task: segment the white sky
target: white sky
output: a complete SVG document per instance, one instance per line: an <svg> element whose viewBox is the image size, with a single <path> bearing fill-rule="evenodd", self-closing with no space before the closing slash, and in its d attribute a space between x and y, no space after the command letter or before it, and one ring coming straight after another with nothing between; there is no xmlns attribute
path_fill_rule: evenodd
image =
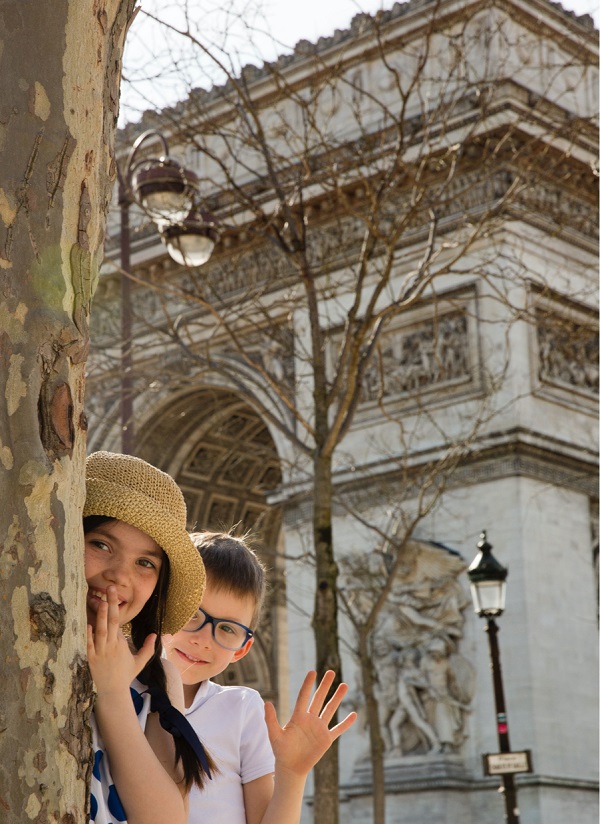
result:
<svg viewBox="0 0 600 824"><path fill-rule="evenodd" d="M331 36L336 29L346 29L355 15L361 12L373 13L383 8L390 9L395 0L139 0L142 10L154 12L176 25L182 23L181 8L187 6L197 19L199 36L218 44L224 28L238 33L229 38L225 52L229 57L237 48L241 65L262 62L254 58L249 46L251 36L258 40L257 50L265 60L290 51L299 40L304 39L314 42L321 36ZM176 70L168 53L170 44L163 28L159 31L141 12L133 23L127 39L124 62L124 81L122 87L120 126L129 121L136 121L143 110L170 104L186 97L189 87L198 86L209 88L215 82L222 82L221 78L203 76L203 70L184 58ZM579 14L592 14L596 28L600 28L600 0L563 0L562 6ZM150 76L151 80L141 84L138 78ZM127 78L136 79L135 85L127 83ZM268 33L264 38L260 36L260 31ZM194 61L198 52L194 50Z"/></svg>
<svg viewBox="0 0 600 824"><path fill-rule="evenodd" d="M304 38L314 40L320 36L332 34L336 28L347 28L353 16L361 11L372 13L382 8L391 8L393 4L392 0L337 0L283 0L269 0L265 4L269 9L269 15L273 30L277 30L281 40L290 42ZM563 0L562 6L579 14L590 13L593 17L598 28L600 14L600 0Z"/></svg>

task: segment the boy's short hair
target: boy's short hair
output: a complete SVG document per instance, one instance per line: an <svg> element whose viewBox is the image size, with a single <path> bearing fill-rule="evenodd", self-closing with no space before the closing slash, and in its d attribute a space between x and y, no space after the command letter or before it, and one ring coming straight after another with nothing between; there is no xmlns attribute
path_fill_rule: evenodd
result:
<svg viewBox="0 0 600 824"><path fill-rule="evenodd" d="M250 596L254 601L255 605L250 628L256 628L260 618L260 614L266 591L266 577L265 568L256 554L248 545L250 537L248 533L239 537L227 532L207 532L191 532L191 538L201 555L209 582L212 587L232 592L243 597Z"/></svg>

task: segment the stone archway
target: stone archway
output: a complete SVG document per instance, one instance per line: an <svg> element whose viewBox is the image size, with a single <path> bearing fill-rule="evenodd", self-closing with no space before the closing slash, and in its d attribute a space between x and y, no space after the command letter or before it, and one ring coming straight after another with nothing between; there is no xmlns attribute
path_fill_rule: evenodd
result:
<svg viewBox="0 0 600 824"><path fill-rule="evenodd" d="M277 655L281 625L278 615L285 601L281 560L278 551L281 527L281 509L268 505L266 497L281 484L281 469L274 442L267 427L256 411L234 393L219 389L200 389L180 396L145 423L138 433L136 454L172 474L182 489L187 504L189 529L227 530L237 524L240 531L251 530L256 536L255 548L268 570L269 592L254 646L249 654L216 679L223 684L245 684L259 690L264 698L278 703L279 663Z"/></svg>

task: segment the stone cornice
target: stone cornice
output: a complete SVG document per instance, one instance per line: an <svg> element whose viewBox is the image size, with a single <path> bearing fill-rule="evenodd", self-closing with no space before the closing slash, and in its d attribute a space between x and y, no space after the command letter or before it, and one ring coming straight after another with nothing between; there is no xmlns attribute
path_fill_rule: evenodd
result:
<svg viewBox="0 0 600 824"><path fill-rule="evenodd" d="M337 30L330 36L322 36L314 43L304 40L299 41L291 54L279 56L275 61L260 66L248 65L243 68L239 79L245 86L256 87L269 82L274 73L287 73L298 70L304 75L313 75L318 66L335 58L335 61L353 59L364 60L367 50L366 45L369 39L377 39L377 33L402 25L405 21L417 19L434 4L433 0L410 0L410 2L394 3L393 8L371 15L362 13L355 15L347 29ZM558 26L582 37L588 48L597 48L597 38L592 18L588 15L578 15L563 8L560 3L549 0L502 0L501 4L512 17L518 16L524 24L538 32L542 25L550 36ZM189 98L173 106L167 107L160 112L146 111L138 123L129 125L119 132L117 143L128 146L144 130L156 127L157 123L179 122L189 106ZM232 89L232 83L227 83L207 90L194 89L190 96L202 109L224 101ZM439 15L464 14L466 3L446 0ZM472 8L482 5L481 0L469 0ZM389 35L384 40L389 39L386 48L395 46ZM315 67L315 57L319 61ZM564 47L566 39L562 38Z"/></svg>
<svg viewBox="0 0 600 824"><path fill-rule="evenodd" d="M532 168L524 170L526 175L535 176L531 184L505 203L506 213L554 234L559 229L568 241L593 252L597 249L598 229L598 207L583 177L578 188L568 187L558 178ZM498 160L496 168L482 176L474 154L450 183L445 186L443 199L438 204L439 231L449 231L468 213L481 216L503 200L520 169L507 161ZM264 242L264 232L249 225L225 233L220 251L203 269L203 277L209 279L213 270L219 281L221 294L228 294L223 280L228 268L236 270L229 277L246 282L249 267L265 272L271 271L277 282L290 273L290 264L283 252ZM340 265L348 265L358 254L364 238L364 224L357 215L347 215L331 220L336 210L330 199L316 197L305 210L310 209L310 230L307 234L307 255L314 247L318 259L325 260L328 269L336 265L336 256ZM176 270L162 244L158 245L154 226L139 233L132 251L156 249L157 255L142 267L164 268L171 272ZM425 215L416 213L398 240L398 248L415 243L426 237L429 227L424 223ZM387 202L382 204L379 216L381 222L386 220L386 209L396 215L409 208L411 191L390 190ZM347 200L359 214L364 190L358 183L346 193ZM107 239L106 250L108 260L117 258L119 239L116 235ZM332 231L338 235L332 246L334 253L324 255L319 246ZM242 260L231 261L232 255L243 253ZM576 177L578 164L573 164L571 177ZM266 254L269 259L262 264L257 259ZM561 169L561 176L567 176L567 169Z"/></svg>
<svg viewBox="0 0 600 824"><path fill-rule="evenodd" d="M472 167L475 160L490 162L482 154L482 147L505 141L508 132L512 132L511 142L525 146L541 143L536 154L554 138L568 137L570 145L569 156L570 176L558 181L562 189L572 187L576 194L582 194L577 178L583 179L587 168L581 168L581 158L593 162L597 155L597 127L583 118L574 123L571 112L533 94L528 89L510 80L503 80L486 91L487 96L483 109L477 96L466 94L452 109L448 120L435 120L435 112L424 111L392 128L376 129L311 155L311 172L304 196L308 208L318 211L322 202L326 202L331 213L339 210L340 204L332 201L330 187L332 181L331 168L335 165L335 188L342 192L344 203L357 201L356 190L364 192L366 186L376 186L378 176L365 170L364 165L373 166L389 153L393 153L400 133L404 134L403 160L408 169L413 161L421 165L427 154L435 159L437 137L444 132L443 147L453 142L464 143L463 155L468 156ZM240 245L239 236L246 240L252 237L253 231L262 236L265 230L264 225L247 213L250 200L271 221L278 204L271 187L259 176L241 185L234 199L227 184L203 195L207 206L227 228L225 239L230 247ZM297 162L276 171L279 184L297 180L302 171ZM558 167L565 168L567 164L558 156L553 159L549 156L545 161L546 177L557 177ZM494 163L499 168L509 160L506 153ZM152 232L152 226L139 231L140 239ZM402 181L400 176L389 184L402 187ZM597 199L595 191L589 191L588 195L595 203ZM113 249L114 241L109 238L106 249ZM361 158L362 168L356 168L357 158ZM547 174L549 165L553 175Z"/></svg>
<svg viewBox="0 0 600 824"><path fill-rule="evenodd" d="M497 791L500 780L500 776L485 778L471 774L458 765L444 766L423 756L420 772L415 764L402 765L402 758L391 764L385 764L385 785L387 793L410 793L444 789L457 789L472 792L478 792L482 790ZM598 781L568 777L533 774L518 775L518 786L529 787L551 787L563 789L580 790L598 793ZM340 785L340 794L349 798L370 795L372 791L372 777L370 768L364 767L353 772L352 782ZM406 758L407 763L416 759Z"/></svg>
<svg viewBox="0 0 600 824"><path fill-rule="evenodd" d="M497 443L475 447L448 476L447 487L453 489L513 477L526 477L575 491L594 499L598 498L598 457L596 453L576 451L572 446L522 430L497 434ZM425 466L430 473L432 454L426 455L413 455L408 469L390 468L390 462L353 472L352 481L339 472L334 478L335 488L334 498L341 495L356 508L369 507L375 499L383 500L394 497L394 488L402 489L402 499L410 499L410 485L414 483L416 494L420 476ZM303 521L310 516L310 491L296 488L287 494L285 489L272 501L284 506L286 523L291 524ZM347 509L334 505L335 514L342 515Z"/></svg>

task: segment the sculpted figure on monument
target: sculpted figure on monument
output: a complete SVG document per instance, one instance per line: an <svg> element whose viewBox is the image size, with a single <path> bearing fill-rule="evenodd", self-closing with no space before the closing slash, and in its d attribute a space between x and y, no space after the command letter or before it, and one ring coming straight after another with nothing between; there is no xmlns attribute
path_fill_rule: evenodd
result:
<svg viewBox="0 0 600 824"><path fill-rule="evenodd" d="M377 652L377 662L382 729L387 755L392 756L420 755L430 753L446 753L458 751L466 736L466 718L474 690L474 668L458 651L464 620L463 612L469 601L457 579L465 564L457 554L437 545L415 542L404 550L405 557L402 572L391 596L388 610L376 634L374 648Z"/></svg>
<svg viewBox="0 0 600 824"><path fill-rule="evenodd" d="M427 680L427 684L423 697L423 705L425 716L435 730L439 740L439 751L450 752L459 748L465 738L464 727L464 714L469 711L469 703L473 695L474 687L474 669L464 657L456 653L450 654L444 639L434 638L426 644L421 660L421 671Z"/></svg>
<svg viewBox="0 0 600 824"><path fill-rule="evenodd" d="M440 751L441 743L434 728L426 719L420 695L428 687L417 664L418 652L410 648L392 652L389 658L384 687L385 692L382 696L385 708L382 731L387 752L391 755L401 755L410 752Z"/></svg>

